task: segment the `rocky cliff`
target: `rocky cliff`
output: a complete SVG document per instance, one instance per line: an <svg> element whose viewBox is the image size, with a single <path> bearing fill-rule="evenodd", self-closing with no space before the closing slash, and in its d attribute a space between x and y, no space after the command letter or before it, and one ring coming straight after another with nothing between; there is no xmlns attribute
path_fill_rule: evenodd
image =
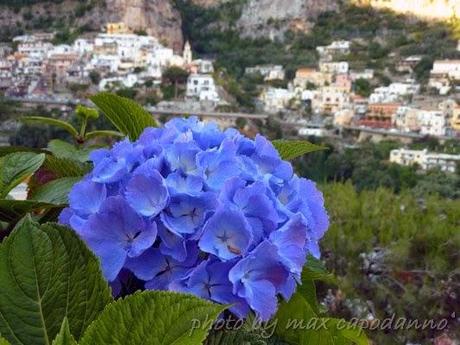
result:
<svg viewBox="0 0 460 345"><path fill-rule="evenodd" d="M243 36L256 37L268 37L272 38L279 37L288 30L307 31L310 27L313 20L321 13L327 11L334 11L338 9L340 0L240 0L190 0L195 4L206 8L219 6L225 4L226 7L232 6L239 9L241 13L239 18L236 22L238 28Z"/></svg>
<svg viewBox="0 0 460 345"><path fill-rule="evenodd" d="M108 22L116 22L121 21L128 25L132 30L144 30L148 33L156 36L165 43L178 51L182 49L183 43L180 14L174 7L171 0L95 0L86 3L93 4L85 8L81 6L82 2L73 0L64 0L63 2L57 3L46 1L20 8L15 8L0 6L0 29L20 26L24 31L37 30L45 30L55 27L56 31L69 27L74 29L80 27L87 29L98 31Z"/></svg>
<svg viewBox="0 0 460 345"><path fill-rule="evenodd" d="M243 34L254 37L264 36L273 38L281 34L287 30L302 31L308 31L312 21L321 13L327 11L334 11L338 9L338 0L292 0L288 1L284 0L248 0L243 8L241 17L237 23Z"/></svg>

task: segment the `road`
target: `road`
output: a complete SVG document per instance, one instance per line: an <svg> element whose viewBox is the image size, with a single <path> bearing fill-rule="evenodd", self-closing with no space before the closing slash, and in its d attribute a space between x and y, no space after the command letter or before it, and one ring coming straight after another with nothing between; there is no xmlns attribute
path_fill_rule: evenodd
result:
<svg viewBox="0 0 460 345"><path fill-rule="evenodd" d="M192 111L174 110L170 110L158 109L154 107L146 107L147 110L154 115L189 116L194 115L200 117L209 117L227 119L233 119L242 118L250 120L266 120L271 115L263 114L253 114L243 113L221 112ZM8 100L19 102L36 104L59 105L74 105L81 104L91 106L91 102L86 100L72 99L41 98L21 97L9 97ZM399 137L413 139L419 139L424 137L424 135L416 133L411 133L372 128L360 126L343 126L342 128L347 130L358 131L373 134L386 136ZM304 123L300 124L284 122L280 122L280 125L287 127L300 127L311 126L316 127L319 125L313 123L309 124ZM444 136L438 136L437 139L442 140L460 140L460 137Z"/></svg>
<svg viewBox="0 0 460 345"><path fill-rule="evenodd" d="M347 130L351 130L374 134L382 135L387 136L400 137L414 139L420 139L426 137L426 136L418 133L394 131L382 129L378 129L360 126L343 126L342 128ZM460 137L444 136L436 136L437 139L442 140L460 140Z"/></svg>
<svg viewBox="0 0 460 345"><path fill-rule="evenodd" d="M189 116L194 115L200 117L229 118L241 118L253 120L266 120L270 115L264 114L233 113L229 112L217 112L195 111L170 110L160 109L153 107L145 107L148 111L155 115ZM53 105L75 105L82 104L88 106L92 106L91 102L86 100L72 99L39 98L23 97L8 97L8 100L23 103Z"/></svg>

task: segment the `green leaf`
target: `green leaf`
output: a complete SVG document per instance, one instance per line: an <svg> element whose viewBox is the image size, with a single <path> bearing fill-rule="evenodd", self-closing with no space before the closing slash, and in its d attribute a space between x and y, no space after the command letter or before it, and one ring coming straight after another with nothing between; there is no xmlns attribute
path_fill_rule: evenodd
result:
<svg viewBox="0 0 460 345"><path fill-rule="evenodd" d="M56 157L61 158L65 158L75 160L81 162L87 162L91 149L84 148L80 149L69 143L58 139L53 139L48 144L48 150L53 153Z"/></svg>
<svg viewBox="0 0 460 345"><path fill-rule="evenodd" d="M67 317L65 317L62 324L60 331L55 339L53 340L52 345L78 345L71 333L70 330L69 323Z"/></svg>
<svg viewBox="0 0 460 345"><path fill-rule="evenodd" d="M280 307L276 316L276 334L282 339L293 345L308 345L312 344L327 345L349 344L364 345L368 345L368 341L365 335L360 328L353 325L342 319L324 318L318 314L299 290L288 302L283 302Z"/></svg>
<svg viewBox="0 0 460 345"><path fill-rule="evenodd" d="M146 127L157 127L156 122L151 114L135 102L131 100L111 93L102 92L90 98L93 102L105 115L120 132L128 136L132 140L136 140L144 130Z"/></svg>
<svg viewBox="0 0 460 345"><path fill-rule="evenodd" d="M327 321L328 328L338 342L346 344L365 345L369 345L369 341L365 333L361 328L346 321L347 320L330 318Z"/></svg>
<svg viewBox="0 0 460 345"><path fill-rule="evenodd" d="M5 198L12 189L28 177L32 175L36 170L38 170L45 160L45 154L37 154L29 152L18 152L16 153L12 153L5 156L0 160L0 198Z"/></svg>
<svg viewBox="0 0 460 345"><path fill-rule="evenodd" d="M56 205L41 202L37 201L25 200L0 200L0 221L11 222L16 221L23 217L26 214L32 212L36 210L44 210L51 209L56 207Z"/></svg>
<svg viewBox="0 0 460 345"><path fill-rule="evenodd" d="M12 345L5 339L0 337L0 345Z"/></svg>
<svg viewBox="0 0 460 345"><path fill-rule="evenodd" d="M0 157L2 157L9 154L19 152L30 152L38 154L43 153L49 153L48 151L41 149L27 147L19 146L3 146L5 147L0 147Z"/></svg>
<svg viewBox="0 0 460 345"><path fill-rule="evenodd" d="M313 321L317 318L317 314L314 310L299 293L295 293L288 302L284 301L281 304L275 318L277 322L276 327L276 334L282 339L291 344L296 344L303 345L302 340L305 336L305 333L309 331L308 327L314 328ZM310 344L317 344L313 342Z"/></svg>
<svg viewBox="0 0 460 345"><path fill-rule="evenodd" d="M125 135L117 131L105 130L100 130L96 131L89 132L85 135L85 139L88 140L93 139L99 137L116 137L121 138L125 137Z"/></svg>
<svg viewBox="0 0 460 345"><path fill-rule="evenodd" d="M317 259L310 255L308 258L306 263L303 269L302 276L302 280L311 280L315 281L319 280L331 284L336 284L337 281L333 274L329 273L326 269L321 261Z"/></svg>
<svg viewBox="0 0 460 345"><path fill-rule="evenodd" d="M51 155L47 155L45 161L43 165L43 169L52 173L55 177L59 178L68 177L76 177L83 176L90 171L91 167L91 163L83 163L79 161L73 159L67 158L59 158L55 156Z"/></svg>
<svg viewBox="0 0 460 345"><path fill-rule="evenodd" d="M49 345L59 332L64 318L68 318L70 328L75 338L79 339L82 333L112 299L108 286L101 274L98 261L95 257L73 231L55 224L45 224L40 227L27 216L19 223L11 234L0 246L0 279L2 286L0 297L0 333L14 345Z"/></svg>
<svg viewBox="0 0 460 345"><path fill-rule="evenodd" d="M261 335L253 333L248 332L244 330L238 329L239 330L225 331L216 331L211 334L206 340L205 345L237 345L267 345L267 342L263 339Z"/></svg>
<svg viewBox="0 0 460 345"><path fill-rule="evenodd" d="M306 278L304 274L302 274L302 284L298 287L297 292L299 294L305 299L315 313L319 314L319 306L317 301L316 288L315 282L307 277Z"/></svg>
<svg viewBox="0 0 460 345"><path fill-rule="evenodd" d="M299 157L305 154L313 152L328 149L325 147L313 144L307 141L299 140L274 140L272 143L279 153L282 159L287 160L291 160L295 158Z"/></svg>
<svg viewBox="0 0 460 345"><path fill-rule="evenodd" d="M217 316L227 307L209 302L190 295L169 292L149 291L134 294L110 304L101 315L88 329L81 340L80 345L108 344L141 345L145 344L154 345L166 344L183 345L196 345L202 343Z"/></svg>
<svg viewBox="0 0 460 345"><path fill-rule="evenodd" d="M70 123L60 120L52 118L47 117L35 116L26 116L21 118L21 121L30 124L34 124L49 125L53 126L58 127L65 130L69 133L75 138L78 137L78 132Z"/></svg>
<svg viewBox="0 0 460 345"><path fill-rule="evenodd" d="M42 186L36 188L28 199L57 205L64 205L68 204L68 196L70 191L74 184L81 180L81 177L66 177L51 181Z"/></svg>

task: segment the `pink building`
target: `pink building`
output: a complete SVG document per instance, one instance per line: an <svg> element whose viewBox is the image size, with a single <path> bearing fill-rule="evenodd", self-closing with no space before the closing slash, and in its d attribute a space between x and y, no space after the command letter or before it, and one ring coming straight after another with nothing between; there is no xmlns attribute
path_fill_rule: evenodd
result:
<svg viewBox="0 0 460 345"><path fill-rule="evenodd" d="M347 74L339 74L335 76L334 86L348 92L351 91L352 85L352 81L349 75Z"/></svg>

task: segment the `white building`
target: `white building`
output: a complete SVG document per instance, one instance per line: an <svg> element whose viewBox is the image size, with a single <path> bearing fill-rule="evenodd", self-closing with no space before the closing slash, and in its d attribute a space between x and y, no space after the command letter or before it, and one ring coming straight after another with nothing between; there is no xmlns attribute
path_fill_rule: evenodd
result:
<svg viewBox="0 0 460 345"><path fill-rule="evenodd" d="M450 76L454 76L458 77L460 74L460 60L436 60L433 64L433 69L432 67L431 73L435 75L442 74L446 74Z"/></svg>
<svg viewBox="0 0 460 345"><path fill-rule="evenodd" d="M350 53L351 43L350 41L346 41L342 40L343 41L335 41L330 44L331 45L325 46L319 46L316 48L322 60L332 60L333 55L345 55Z"/></svg>
<svg viewBox="0 0 460 345"><path fill-rule="evenodd" d="M161 65L159 66L165 67L171 65L170 62L173 59L174 55L173 49L161 46L162 47L156 47L151 51L149 60L148 61L149 63L153 63L157 62Z"/></svg>
<svg viewBox="0 0 460 345"><path fill-rule="evenodd" d="M406 57L406 58L400 61L399 62L396 66L396 70L399 72L403 72L412 73L416 65L422 60L422 56L417 55L413 55L413 56Z"/></svg>
<svg viewBox="0 0 460 345"><path fill-rule="evenodd" d="M26 56L30 58L36 58L43 59L52 48L53 50L53 46L51 43L47 42L42 42L30 41L32 42L28 42L20 43L17 48L18 53Z"/></svg>
<svg viewBox="0 0 460 345"><path fill-rule="evenodd" d="M214 80L212 76L207 74L191 74L188 78L187 84L186 95L188 97L198 98L201 101L208 101L219 102L220 99L217 90Z"/></svg>
<svg viewBox="0 0 460 345"><path fill-rule="evenodd" d="M426 150L409 150L402 148L403 149L392 150L390 154L390 162L398 164L407 166L411 166L416 164L424 170L430 170L428 169L438 168L442 171L455 173L457 165L460 161L460 155L455 155L429 152L425 149Z"/></svg>
<svg viewBox="0 0 460 345"><path fill-rule="evenodd" d="M376 88L369 98L369 103L391 103L399 101L406 96L414 95L419 93L420 89L420 84L417 84L412 81L408 81L403 83L393 83L388 86Z"/></svg>
<svg viewBox="0 0 460 345"><path fill-rule="evenodd" d="M121 63L121 59L117 56L111 55L95 55L90 61L87 66L87 69L94 70L102 71L106 71L109 73L116 73Z"/></svg>
<svg viewBox="0 0 460 345"><path fill-rule="evenodd" d="M420 134L432 136L442 136L446 135L447 123L445 116L441 111L436 111L422 110L417 113L417 119L419 126L420 130Z"/></svg>
<svg viewBox="0 0 460 345"><path fill-rule="evenodd" d="M266 81L271 80L283 80L285 77L285 71L282 65L257 65L257 66L251 67L247 67L245 70L245 74L255 74L259 73Z"/></svg>
<svg viewBox="0 0 460 345"><path fill-rule="evenodd" d="M98 86L100 91L108 90L112 88L116 88L118 86L122 86L127 88L131 88L132 87L139 81L138 77L134 74L129 74L121 77L119 77L105 78L101 80Z"/></svg>
<svg viewBox="0 0 460 345"><path fill-rule="evenodd" d="M88 54L93 52L94 48L94 44L92 41L85 39L81 39L81 38L74 41L73 47L74 51L78 53L79 55L83 55Z"/></svg>
<svg viewBox="0 0 460 345"><path fill-rule="evenodd" d="M144 36L133 34L100 34L95 38L94 49L95 51L102 50L102 51L106 49L106 47L114 47L116 54L119 58L133 59L137 59L142 47L149 46L153 48L159 45L157 39L151 36Z"/></svg>
<svg viewBox="0 0 460 345"><path fill-rule="evenodd" d="M349 63L345 61L341 61L343 62L320 62L319 64L319 68L322 73L339 74L344 74L348 73L349 69Z"/></svg>
<svg viewBox="0 0 460 345"><path fill-rule="evenodd" d="M210 74L214 73L214 68L212 60L198 59L192 61L191 65L193 65L193 72L197 74Z"/></svg>
<svg viewBox="0 0 460 345"><path fill-rule="evenodd" d="M351 107L350 94L349 92L340 87L332 86L329 86L320 88L313 98L312 104L312 108L314 112L319 113L328 113L332 114L338 111Z"/></svg>
<svg viewBox="0 0 460 345"><path fill-rule="evenodd" d="M326 133L326 132L323 128L317 127L303 127L298 130L298 134L299 136L303 136L310 137L308 136L320 137L324 137Z"/></svg>
<svg viewBox="0 0 460 345"><path fill-rule="evenodd" d="M264 110L271 113L275 113L279 111L284 110L295 97L295 93L293 91L286 89L269 87L261 94L260 98L264 105Z"/></svg>
<svg viewBox="0 0 460 345"><path fill-rule="evenodd" d="M438 60L434 62L433 67L431 71L430 78L428 85L430 87L437 89L441 95L447 94L451 89L452 81L460 81L460 60Z"/></svg>
<svg viewBox="0 0 460 345"><path fill-rule="evenodd" d="M352 81L357 81L355 80L361 79L370 80L374 78L374 70L372 69L364 69L366 70L358 71L350 71L350 77Z"/></svg>

